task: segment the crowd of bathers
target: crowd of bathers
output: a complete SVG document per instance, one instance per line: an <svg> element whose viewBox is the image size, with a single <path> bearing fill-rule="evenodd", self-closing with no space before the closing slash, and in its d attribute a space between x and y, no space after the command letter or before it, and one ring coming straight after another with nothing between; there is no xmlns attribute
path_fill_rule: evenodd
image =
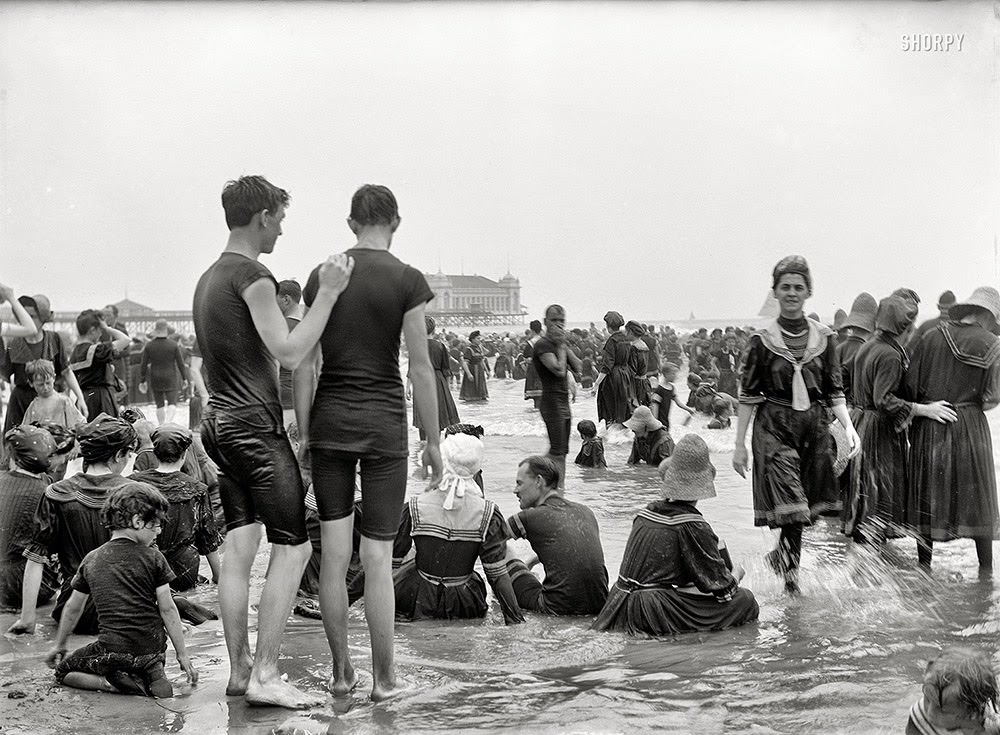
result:
<svg viewBox="0 0 1000 735"><path fill-rule="evenodd" d="M741 582L744 572L696 506L715 495L716 469L703 438L688 431L675 443L670 435L670 405L711 414L710 428L726 429L737 414L733 468L753 476L754 524L779 529L779 542L766 561L796 595L803 529L820 515L840 514L845 535L877 548L901 533L917 538L919 562L929 571L934 541L973 538L982 569L992 567L992 541L1000 537L991 438L982 413L1000 402L1000 293L983 286L962 302L942 293L939 318L915 328L919 296L903 288L878 301L864 293L829 326L803 311L814 277L802 256L784 257L770 275L780 314L762 328L703 331L685 337L607 312L604 330L565 330L566 310L554 303L523 337L444 334L441 340L423 306L433 297L421 274L388 253L399 219L395 199L386 187L362 186L352 200L349 224L359 244L314 268L303 290L295 281L277 282L256 258L273 250L289 195L258 176L228 182L222 198L230 233L226 251L199 281L194 298L198 345L189 356L159 323L142 351L140 385L157 406L156 422L118 400L129 391L128 369L117 366L133 341L109 311L81 311L72 348L44 325L52 317L47 299L1 292L15 319L4 327L4 372L12 383L3 448L10 467L0 478L4 605L21 608L10 633L32 632L38 606L54 596L60 625L48 661L60 682L83 689L171 696L164 666L167 637L191 683L199 676L186 650L180 616L198 624L215 615L180 594L198 584L202 556L217 582L231 666L226 693L260 705L303 707L318 701L280 678L276 666L281 630L296 595L298 613L323 619L333 662L328 691L346 697L358 682L346 646L346 608L363 597L373 648L373 700L395 695L391 620L483 618L489 610L488 583L508 625L523 622L526 613L593 616L593 628L656 636L729 628L757 620L759 604ZM636 514L616 582L610 586L594 511L565 496L570 405L579 388L591 388L605 432L618 423L635 434L629 462L655 465L663 496ZM485 400L487 371L502 380L524 371L526 399L534 400L548 431L549 451L522 458L512 481L521 511L506 518L483 489L484 429L459 421L449 378L457 349L461 400ZM273 547L255 650L247 637L247 589L263 526ZM424 439L420 461L429 473L428 488L405 499L409 458L404 391ZM600 467L606 461L596 423L582 421L578 464ZM193 386L192 431L169 421L186 382ZM944 693L911 711L911 721L933 721L946 709ZM73 632L97 634L97 640L69 654L65 640ZM687 360L689 401L682 405L673 382ZM405 392L398 366L401 333L409 362ZM997 697L994 693L974 703L976 716ZM65 476L75 454L82 460L82 471ZM516 539L525 539L532 553L517 554ZM751 430L753 464L744 443Z"/></svg>

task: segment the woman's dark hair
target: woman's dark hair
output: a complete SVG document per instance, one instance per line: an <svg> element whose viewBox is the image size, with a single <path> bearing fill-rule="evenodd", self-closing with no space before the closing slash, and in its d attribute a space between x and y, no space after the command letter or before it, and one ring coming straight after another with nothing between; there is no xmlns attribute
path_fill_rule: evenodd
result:
<svg viewBox="0 0 1000 735"><path fill-rule="evenodd" d="M99 327L102 323L100 318L94 310L87 309L80 313L76 319L76 325L79 336L85 335L95 327Z"/></svg>
<svg viewBox="0 0 1000 735"><path fill-rule="evenodd" d="M132 527L132 517L137 514L145 525L158 520L162 523L166 519L169 507L168 501L157 489L145 483L131 482L113 491L101 508L101 520L103 525L110 530L128 529Z"/></svg>

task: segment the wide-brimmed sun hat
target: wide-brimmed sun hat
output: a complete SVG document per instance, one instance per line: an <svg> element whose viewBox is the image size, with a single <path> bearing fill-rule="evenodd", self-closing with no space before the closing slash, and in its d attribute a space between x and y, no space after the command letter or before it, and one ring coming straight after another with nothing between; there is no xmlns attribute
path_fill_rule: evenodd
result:
<svg viewBox="0 0 1000 735"><path fill-rule="evenodd" d="M1000 293L994 288L987 286L982 286L975 289L971 296L964 301L954 304L949 310L948 314L950 319L959 319L979 309L985 310L992 315L995 321L1000 321Z"/></svg>
<svg viewBox="0 0 1000 735"><path fill-rule="evenodd" d="M846 312L842 309L838 308L835 313L833 325L833 330L838 331L843 328L848 316Z"/></svg>
<svg viewBox="0 0 1000 735"><path fill-rule="evenodd" d="M692 501L715 497L716 493L714 482L716 471L710 460L709 450L704 440L696 434L687 434L678 441L671 456L661 462L659 469L662 479L662 489L665 497L674 500L685 500Z"/></svg>
<svg viewBox="0 0 1000 735"><path fill-rule="evenodd" d="M49 323L52 319L51 306L48 298L41 294L36 294L31 296L25 295L18 297L18 301L22 306L35 308L37 314L42 324Z"/></svg>
<svg viewBox="0 0 1000 735"><path fill-rule="evenodd" d="M165 320L158 320L155 324L151 334L154 337L168 337L170 333L170 328L168 324Z"/></svg>
<svg viewBox="0 0 1000 735"><path fill-rule="evenodd" d="M635 409L631 418L624 422L624 425L632 431L637 432L642 429L646 431L654 431L663 427L663 424L655 417L647 406L640 406Z"/></svg>
<svg viewBox="0 0 1000 735"><path fill-rule="evenodd" d="M870 293L862 292L855 299L852 305L850 313L844 323L842 328L858 328L870 332L874 331L878 305L875 299Z"/></svg>

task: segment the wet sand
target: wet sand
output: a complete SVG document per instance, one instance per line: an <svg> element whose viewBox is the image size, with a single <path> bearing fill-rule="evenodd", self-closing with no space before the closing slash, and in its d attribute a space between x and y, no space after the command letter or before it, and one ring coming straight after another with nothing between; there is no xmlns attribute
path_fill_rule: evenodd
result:
<svg viewBox="0 0 1000 735"><path fill-rule="evenodd" d="M760 558L775 541L771 531L752 527L750 486L729 467L733 432L705 430L706 418L696 418L689 427L674 427L675 439L691 430L703 435L713 452L719 497L699 506L748 572L744 584L756 593L762 610L759 623L723 633L686 635L664 640L641 640L589 631L590 618L558 619L529 614L526 625L506 627L494 603L485 621L398 623L396 630L397 668L401 682L413 688L406 696L377 706L369 702L370 660L362 603L351 609L349 642L362 682L353 695L300 714L273 708L248 708L242 699L223 696L228 668L219 620L187 630L187 643L202 678L196 688L188 687L169 649L166 668L179 696L161 701L71 690L57 686L43 661L56 629L47 607L39 611L40 631L33 636L0 638L0 733L205 733L558 732L620 732L885 733L902 731L925 663L944 644L978 645L995 656L1000 622L1000 593L991 577L979 578L971 540L936 546L934 576L929 580L917 570L913 541L892 541L883 560L870 558L847 543L834 520L822 520L806 532L801 598L788 598ZM569 469L568 496L592 506L599 520L610 578L614 580L635 511L659 495L654 468L625 466L629 445L624 435L609 437L607 470ZM459 407L463 418L486 426L487 456L484 469L487 493L508 515L518 510L511 489L518 459L545 449L544 427L521 399L521 382L490 381L491 403ZM328 673L329 655L320 622L291 616L284 642L280 668L308 690L322 692ZM264 546L255 564L253 601L258 597L268 559ZM594 400L582 394L573 419L594 418ZM216 589L207 586L192 597L214 606ZM409 491L421 487L415 455ZM989 420L996 440L1000 414L992 413ZM6 629L15 616L2 613L0 623ZM6 699L12 692L24 692L25 698ZM70 647L91 640L71 638Z"/></svg>

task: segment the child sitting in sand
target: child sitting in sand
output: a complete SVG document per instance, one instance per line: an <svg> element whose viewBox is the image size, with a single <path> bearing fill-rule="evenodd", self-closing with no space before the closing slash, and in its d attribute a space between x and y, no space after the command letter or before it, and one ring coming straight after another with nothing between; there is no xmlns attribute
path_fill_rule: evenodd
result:
<svg viewBox="0 0 1000 735"><path fill-rule="evenodd" d="M1000 725L992 715L988 716L988 709L995 713L997 708L998 690L995 673L989 657L983 652L963 647L946 648L935 660L929 663L924 675L922 697L911 707L905 735L935 735L939 733L958 733L962 735L995 735L1000 732Z"/></svg>
<svg viewBox="0 0 1000 735"><path fill-rule="evenodd" d="M54 387L56 375L54 363L46 358L29 361L25 366L26 372L37 395L30 403L21 422L28 425L37 422L58 425L72 430L86 421L72 400L65 394L56 392Z"/></svg>
<svg viewBox="0 0 1000 735"><path fill-rule="evenodd" d="M575 460L575 464L587 467L607 467L604 452L603 439L597 436L597 431L594 422L589 420L582 420L576 425L582 441L580 450Z"/></svg>
<svg viewBox="0 0 1000 735"><path fill-rule="evenodd" d="M166 637L170 638L176 652L178 662L192 684L197 682L198 675L187 654L179 615L171 595L170 583L175 576L164 556L152 546L168 513L169 503L157 490L143 483L130 482L109 496L101 510L102 521L111 532L111 539L84 557L71 584L73 592L63 612L55 644L46 659L60 683L76 688L151 696L158 698L173 697L173 688L164 672ZM67 655L66 641L83 611L88 597L92 597L99 616L98 640Z"/></svg>

